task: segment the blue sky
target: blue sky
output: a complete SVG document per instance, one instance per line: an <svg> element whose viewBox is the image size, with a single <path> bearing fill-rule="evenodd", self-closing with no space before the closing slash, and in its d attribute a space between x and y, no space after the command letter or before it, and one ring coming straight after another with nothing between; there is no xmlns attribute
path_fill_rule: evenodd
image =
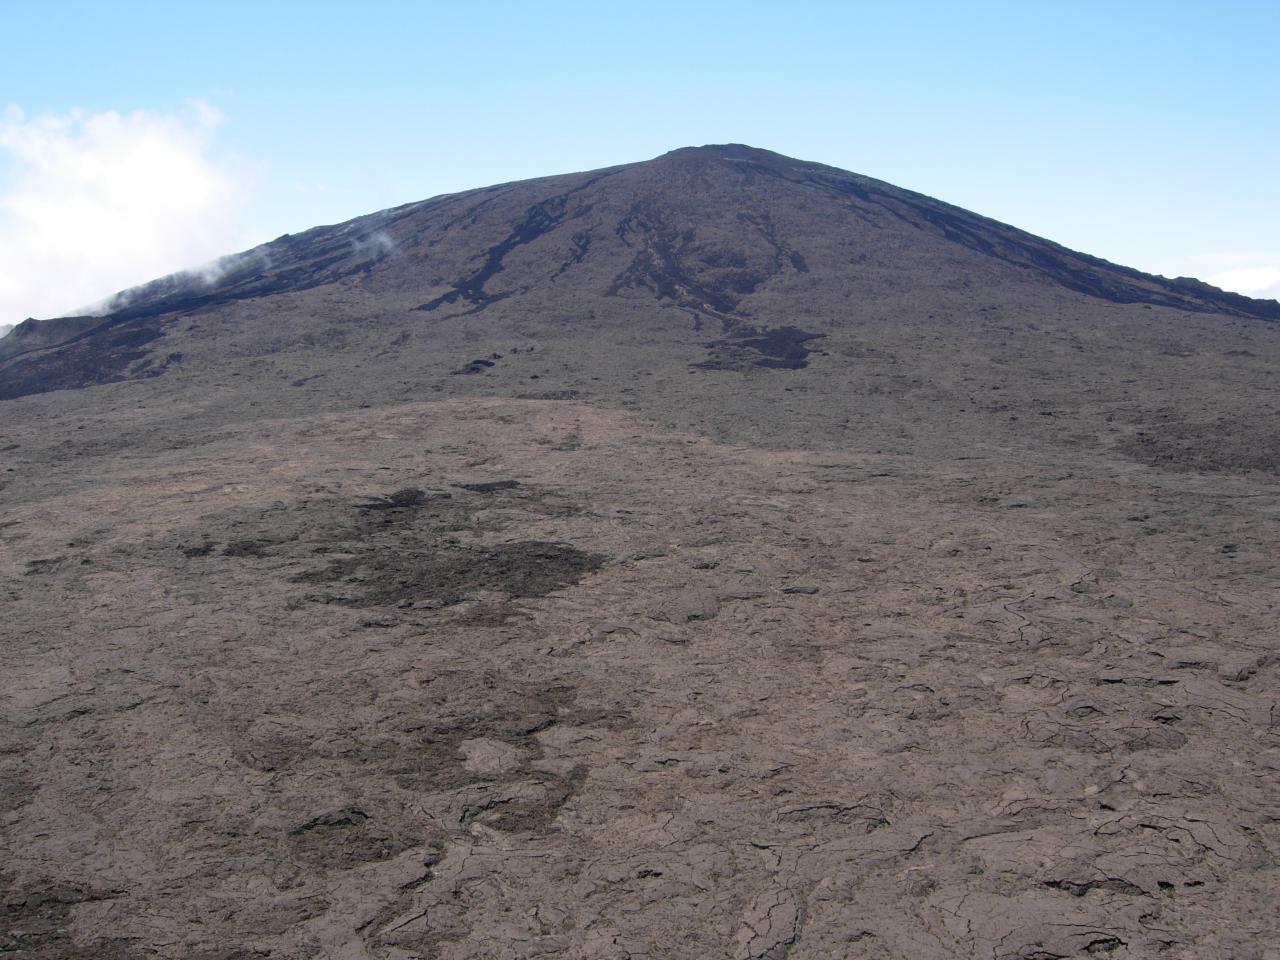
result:
<svg viewBox="0 0 1280 960"><path fill-rule="evenodd" d="M1257 294L1280 296L1280 2L1218 3L531 3L66 3L3 0L0 20L0 324L70 309L131 284L296 230L440 193L509 180L644 159L683 145L739 141L864 173L953 202L1096 255L1166 275L1192 274Z"/></svg>

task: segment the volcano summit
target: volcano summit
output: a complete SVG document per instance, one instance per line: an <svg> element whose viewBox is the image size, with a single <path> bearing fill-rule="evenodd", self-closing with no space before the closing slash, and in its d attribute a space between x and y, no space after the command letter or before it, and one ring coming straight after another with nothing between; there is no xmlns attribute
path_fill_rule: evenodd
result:
<svg viewBox="0 0 1280 960"><path fill-rule="evenodd" d="M6 615L0 729L0 951L33 958L645 958L1263 957L1279 936L1277 541L1280 523L1280 305L1118 266L879 180L732 144L677 150L652 161L447 195L301 233L119 295L105 315L25 322L0 341L0 554Z"/></svg>

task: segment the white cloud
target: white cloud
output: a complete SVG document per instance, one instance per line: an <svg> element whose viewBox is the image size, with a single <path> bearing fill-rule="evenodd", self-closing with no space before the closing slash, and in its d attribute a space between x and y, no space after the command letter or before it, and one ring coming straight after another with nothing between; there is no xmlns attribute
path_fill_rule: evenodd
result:
<svg viewBox="0 0 1280 960"><path fill-rule="evenodd" d="M1257 298L1280 299L1280 251L1238 251L1200 255L1194 258L1206 282L1218 287Z"/></svg>
<svg viewBox="0 0 1280 960"><path fill-rule="evenodd" d="M0 113L0 323L62 315L93 306L121 289L209 261L234 249L241 241L242 186L230 170L211 155L213 137L223 117L207 103L193 101L178 112L86 113L78 110L65 115L28 117L15 105Z"/></svg>
<svg viewBox="0 0 1280 960"><path fill-rule="evenodd" d="M1273 297L1280 296L1280 263L1273 267L1242 267L1228 270L1210 275L1207 282L1219 287L1257 297Z"/></svg>

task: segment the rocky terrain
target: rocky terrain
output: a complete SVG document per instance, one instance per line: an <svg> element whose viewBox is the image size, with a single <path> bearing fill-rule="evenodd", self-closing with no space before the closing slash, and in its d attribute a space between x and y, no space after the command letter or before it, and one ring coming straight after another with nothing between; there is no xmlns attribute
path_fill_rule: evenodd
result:
<svg viewBox="0 0 1280 960"><path fill-rule="evenodd" d="M223 261L216 276L174 276L120 296L108 316L23 323L0 343L0 591L0 955L27 958L706 959L1280 958L1280 652L1277 648L1280 305L1126 270L883 182L745 147L683 149L646 163L454 194L286 238Z"/></svg>

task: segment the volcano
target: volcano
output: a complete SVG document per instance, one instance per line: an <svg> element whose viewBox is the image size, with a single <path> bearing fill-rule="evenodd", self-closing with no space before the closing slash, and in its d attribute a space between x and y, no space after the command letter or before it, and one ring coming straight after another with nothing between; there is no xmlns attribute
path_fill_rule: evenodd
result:
<svg viewBox="0 0 1280 960"><path fill-rule="evenodd" d="M101 316L25 321L0 341L0 554L6 614L0 735L0 951L31 958L806 958L1259 957L1276 941L1280 655L1276 654L1280 304L1121 267L883 181L745 146L683 148L646 162L455 193L306 231L118 295Z"/></svg>
<svg viewBox="0 0 1280 960"><path fill-rule="evenodd" d="M154 376L180 362L212 371L220 360L191 341L192 320L218 311L218 337L265 341L258 348L283 359L312 347L323 324L377 316L377 334L439 341L444 328L481 326L538 339L541 323L564 325L571 339L596 328L644 329L674 347L711 347L710 367L799 366L807 352L796 324L808 324L825 337L870 323L952 319L976 312L1026 308L1037 300L1086 311L1106 304L1152 306L1202 313L1280 320L1280 304L1228 293L1191 279L1155 277L1089 257L955 207L865 177L743 146L680 149L648 162L454 194L281 238L193 274L180 274L116 296L105 317L23 323L2 356L0 398ZM316 312L296 331L257 317L255 310ZM396 347L416 368L433 359L405 341Z"/></svg>

